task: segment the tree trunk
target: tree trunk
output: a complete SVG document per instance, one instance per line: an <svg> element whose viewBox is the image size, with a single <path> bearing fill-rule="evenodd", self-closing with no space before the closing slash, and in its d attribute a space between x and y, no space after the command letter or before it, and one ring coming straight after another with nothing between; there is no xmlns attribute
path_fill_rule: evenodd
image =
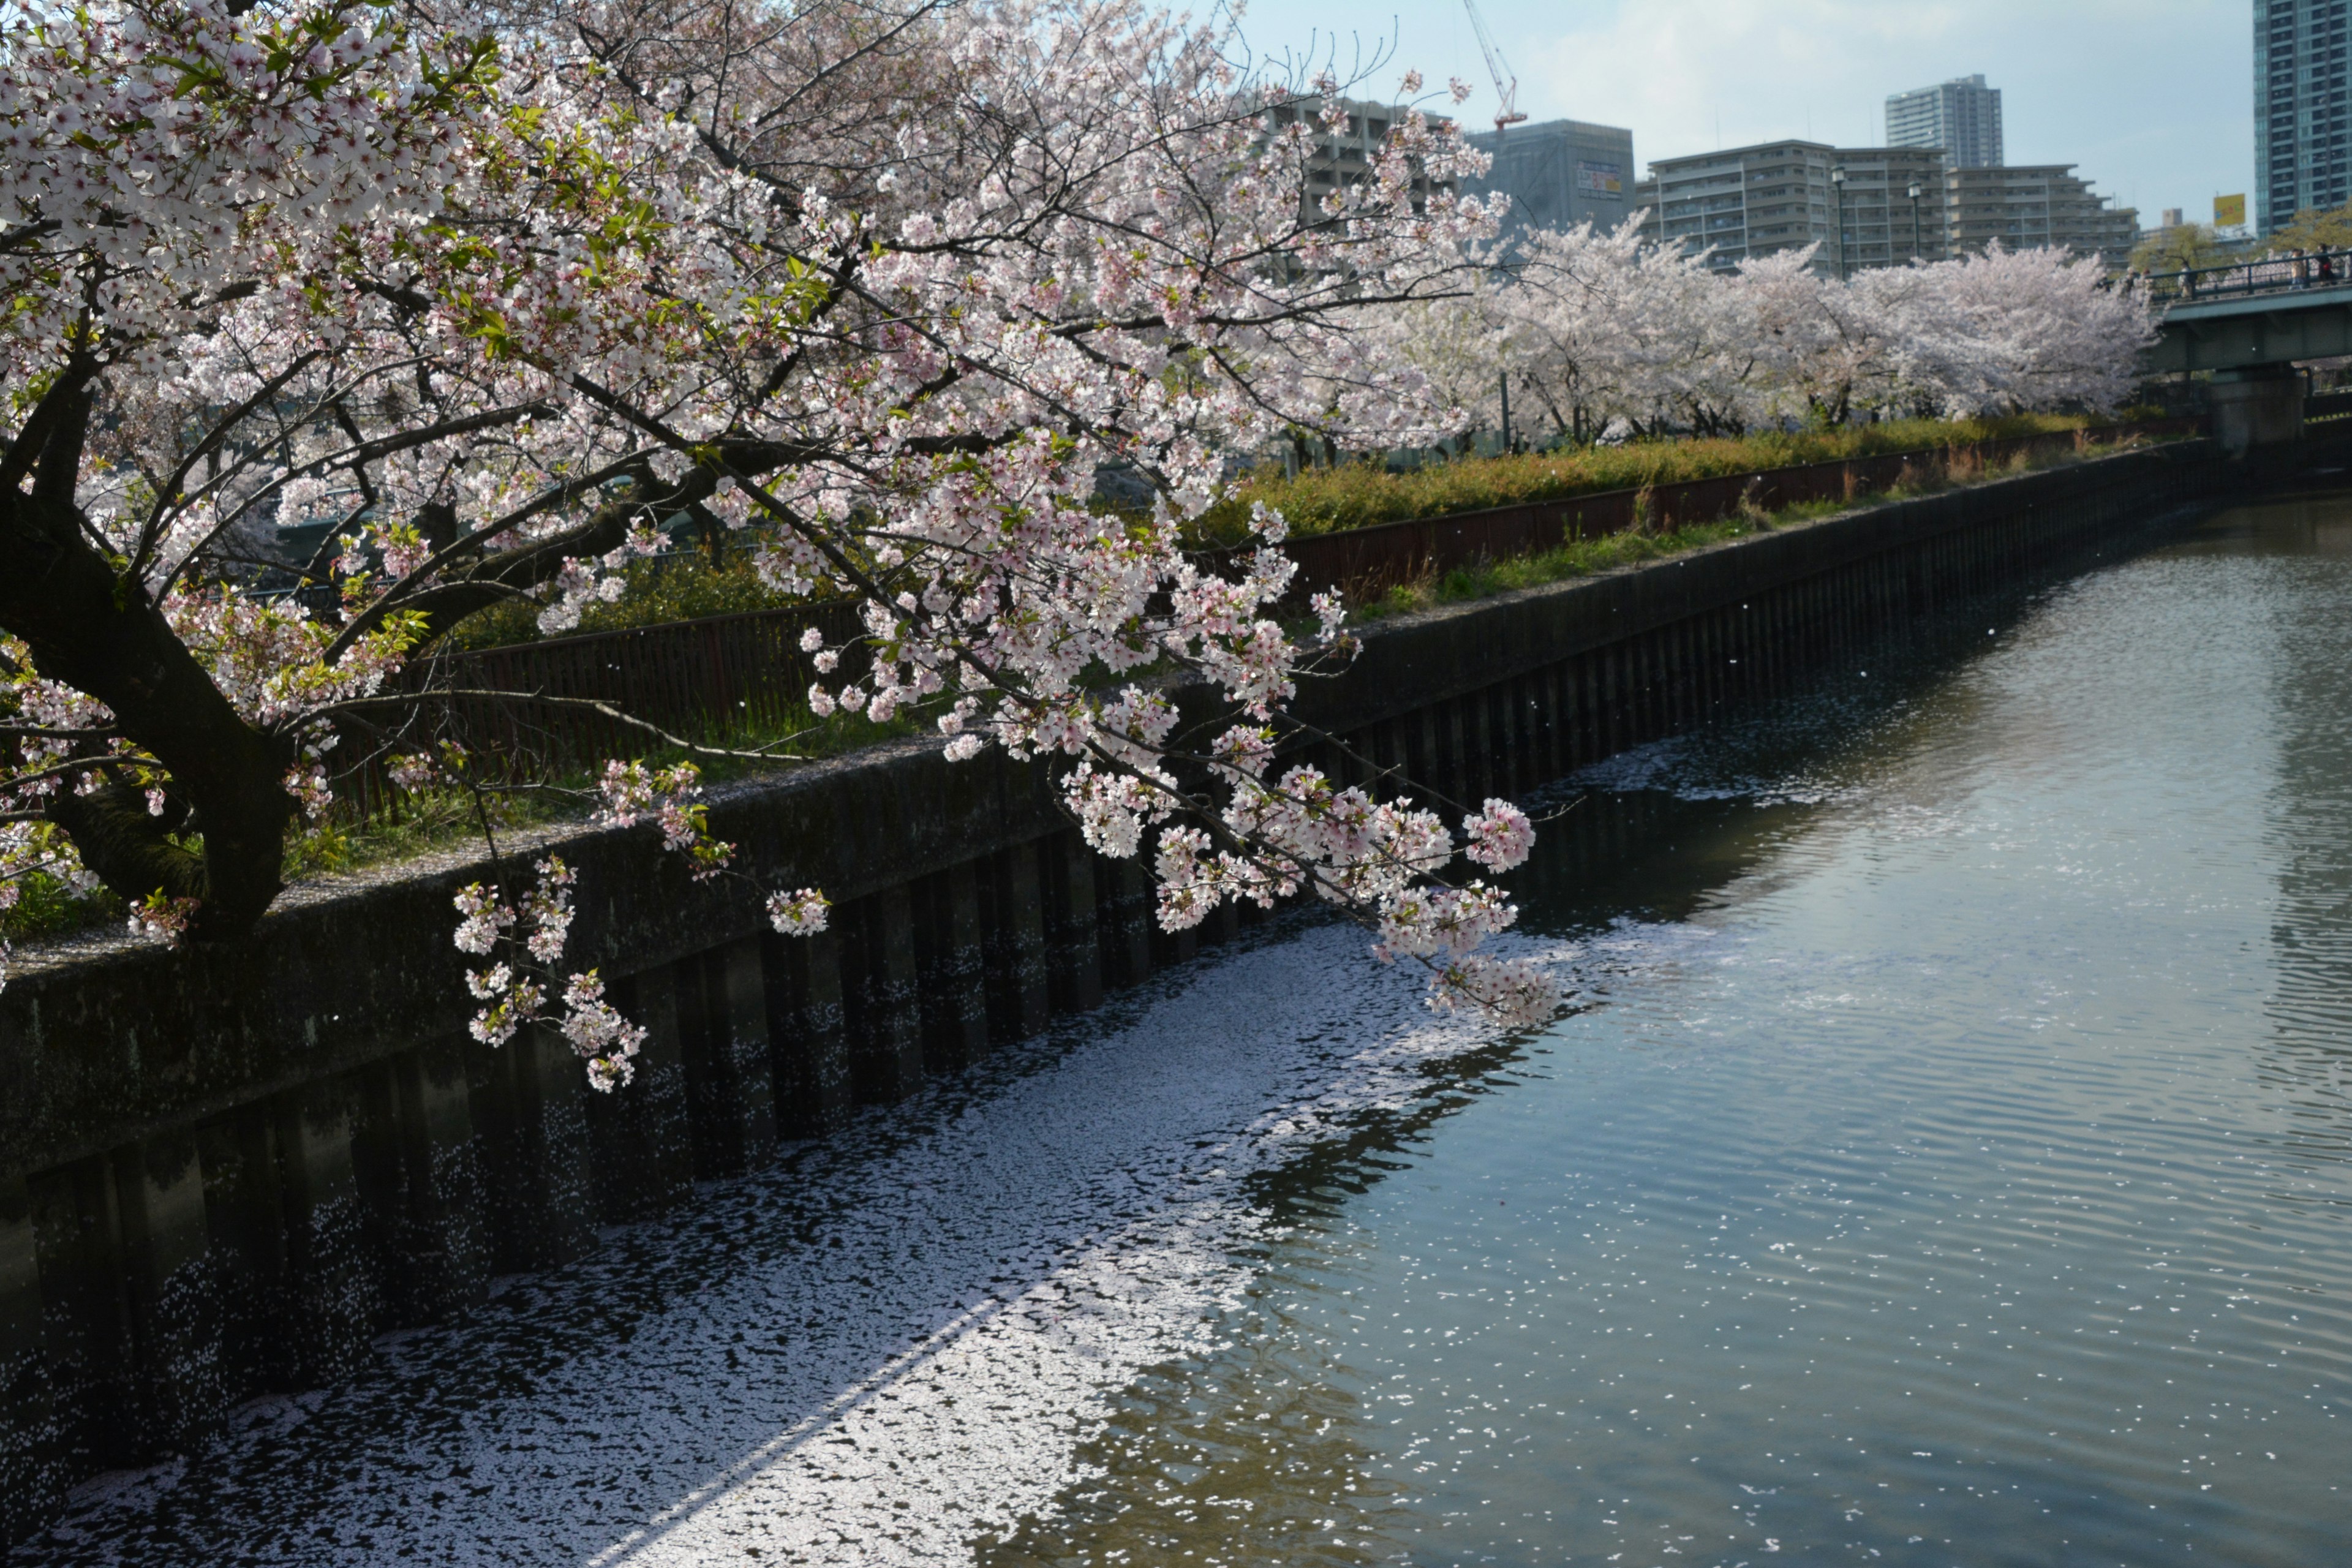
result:
<svg viewBox="0 0 2352 1568"><path fill-rule="evenodd" d="M116 893L136 903L157 892L202 901L189 932L196 940L226 939L247 932L280 889L285 836L295 808L282 781L292 760L290 744L245 721L138 584L126 581L90 544L70 503L17 492L0 492L0 556L10 567L0 578L0 627L29 645L37 670L107 704L121 732L168 769L176 808L163 817L148 814L142 792L118 783L78 797L66 789L51 799L48 815L72 838L86 865ZM202 834L201 855L173 841L173 828Z"/></svg>

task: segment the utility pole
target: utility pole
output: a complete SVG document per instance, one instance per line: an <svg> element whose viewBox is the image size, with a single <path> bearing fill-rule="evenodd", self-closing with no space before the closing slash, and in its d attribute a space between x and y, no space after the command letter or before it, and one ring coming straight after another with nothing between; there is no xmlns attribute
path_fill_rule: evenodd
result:
<svg viewBox="0 0 2352 1568"><path fill-rule="evenodd" d="M1506 135L1509 125L1525 121L1528 117L1516 108L1517 78L1509 72L1491 37L1475 0L1463 0L1498 96L1498 108L1495 121L1498 146Z"/></svg>
<svg viewBox="0 0 2352 1568"><path fill-rule="evenodd" d="M1843 164L1832 167L1829 177L1833 187L1837 229L1837 250L1839 277L1842 282L1850 277L1847 256L1845 213L1845 185L1848 173Z"/></svg>

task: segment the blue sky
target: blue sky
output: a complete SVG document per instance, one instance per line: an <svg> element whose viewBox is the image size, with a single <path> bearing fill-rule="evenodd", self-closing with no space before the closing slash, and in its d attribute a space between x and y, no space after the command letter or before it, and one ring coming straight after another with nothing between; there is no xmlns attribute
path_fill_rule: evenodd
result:
<svg viewBox="0 0 2352 1568"><path fill-rule="evenodd" d="M2104 193L2141 209L2144 225L2168 205L2205 219L2213 195L2252 190L2252 0L1482 0L1482 12L1519 85L1519 106L1537 120L1564 116L1632 127L1638 162L1714 148L1735 145L1794 134L1844 145L1878 143L1886 93L1979 71L2003 90L2007 151L2011 163L2072 163ZM1389 50L1394 60L1366 86L1388 95L1407 63L1437 85L1457 74L1479 89L1461 114L1481 129L1492 120L1494 95L1460 0L1338 5L1327 0L1254 0L1241 20L1244 38L1262 55L1337 45L1343 74L1359 51Z"/></svg>

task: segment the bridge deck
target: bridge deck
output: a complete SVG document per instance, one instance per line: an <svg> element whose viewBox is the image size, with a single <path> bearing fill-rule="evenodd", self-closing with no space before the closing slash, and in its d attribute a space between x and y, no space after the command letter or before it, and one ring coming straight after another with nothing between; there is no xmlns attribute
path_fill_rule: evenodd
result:
<svg viewBox="0 0 2352 1568"><path fill-rule="evenodd" d="M2235 369L2352 354L2352 282L2273 289L2212 299L2183 298L2171 304L2159 321L2160 340L2147 353L2150 371L2177 373Z"/></svg>

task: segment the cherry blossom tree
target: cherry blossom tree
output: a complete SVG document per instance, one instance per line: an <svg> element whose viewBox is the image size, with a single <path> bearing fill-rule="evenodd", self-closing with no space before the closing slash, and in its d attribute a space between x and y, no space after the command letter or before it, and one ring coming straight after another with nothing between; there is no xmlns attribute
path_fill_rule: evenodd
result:
<svg viewBox="0 0 2352 1568"><path fill-rule="evenodd" d="M6 887L31 870L113 885L163 928L247 926L278 891L280 845L310 780L287 718L380 679L401 633L364 634L328 660L329 630L192 580L257 439L246 426L274 417L299 378L331 374L326 331L298 342L253 342L248 323L297 310L308 279L335 274L349 226L386 233L430 215L487 80L487 46L461 37L415 45L366 5L335 3L239 16L206 4L73 13L11 5L0 28L0 171L8 429L0 465L1 666L14 697L6 797ZM201 852L176 836L200 816Z"/></svg>
<svg viewBox="0 0 2352 1568"><path fill-rule="evenodd" d="M2146 299L2106 288L2099 262L2057 250L1992 250L1944 263L1866 270L1842 280L1816 269L1817 247L1795 247L1723 269L1706 254L1644 245L1635 222L1606 233L1588 226L1521 234L1507 250L1486 255L1478 284L1462 294L1384 311L1375 330L1489 429L1496 423L1496 377L1507 374L1522 407L1540 408L1558 438L1582 441L1611 428L1632 435L1735 433L1759 426L1839 425L1867 416L1912 413L1959 416L2076 407L2109 411L2129 398L2152 328Z"/></svg>
<svg viewBox="0 0 2352 1568"><path fill-rule="evenodd" d="M1487 247L1471 257L1478 264L1466 289L1443 297L1364 309L1360 329L1398 358L1412 365L1475 426L1491 429L1498 426L1503 380L1517 396L1523 427L1540 429L1548 423L1556 438L1582 439L1630 408L1647 414L1653 379L1645 372L1652 346L1647 334L1661 314L1643 295L1644 254L1635 223L1611 233L1587 227L1528 232L1506 248Z"/></svg>
<svg viewBox="0 0 2352 1568"><path fill-rule="evenodd" d="M1738 277L1738 313L1754 346L1749 401L1758 418L1836 426L1857 414L1886 408L1898 390L1892 358L1897 321L1889 309L1889 286L1916 288L1920 276L1916 270L1874 269L1842 282L1813 268L1818 247L1809 246L1755 259L1743 266Z"/></svg>
<svg viewBox="0 0 2352 1568"><path fill-rule="evenodd" d="M1512 282L1490 301L1521 351L1521 363L1514 367L1513 384L1549 418L1556 437L1571 440L1591 439L1615 420L1646 415L1654 403L1648 369L1653 344L1643 327L1660 316L1645 288L1661 268L1677 264L1664 257L1653 261L1646 278L1638 223L1630 222L1611 232L1582 226L1565 231L1538 230L1527 236L1504 273Z"/></svg>
<svg viewBox="0 0 2352 1568"><path fill-rule="evenodd" d="M1427 963L1438 1000L1525 1022L1552 1005L1546 982L1473 952L1512 911L1486 883L1448 879L1456 857L1501 871L1528 853L1527 820L1501 801L1464 807L1461 846L1433 811L1280 763L1297 682L1345 660L1339 605L1317 601L1318 633L1294 641L1271 614L1291 582L1279 516L1256 517L1257 548L1224 574L1184 554L1180 530L1219 495L1223 454L1304 426L1351 447L1434 439L1460 423L1426 378L1349 322L1461 289L1461 252L1490 222L1453 184L1479 163L1447 125L1402 111L1363 182L1310 196L1318 142L1351 112L1336 82L1272 84L1235 71L1224 38L1122 0L1021 0L950 6L598 5L386 12L344 0L131 0L110 9L10 12L0 82L11 298L0 542L19 566L0 591L11 718L3 889L36 874L111 888L166 940L237 941L278 893L286 834L331 804L331 774L356 742L390 757L403 781L472 776L443 691L415 678L467 616L521 599L554 631L626 587L625 567L677 516L748 532L762 575L784 592L854 598L866 628L855 647L814 647L814 712L923 713L959 761L991 744L1047 761L1090 845L1113 856L1152 851L1171 929L1228 900L1318 893L1379 926L1381 953ZM639 1034L564 957L575 873L554 858L457 900L484 1041L554 1020L606 1088L625 1081ZM604 820L650 823L705 877L736 874L704 817L696 769L615 759L596 792ZM254 592L258 530L323 520L334 542L302 570L327 606ZM1096 470L1112 460L1147 477L1155 500L1139 514L1095 504ZM774 893L778 930L821 929L820 891Z"/></svg>
<svg viewBox="0 0 2352 1568"><path fill-rule="evenodd" d="M1843 281L1810 270L1811 247L1752 260L1735 275L1744 319L1739 331L1765 348L1752 378L1759 416L1837 425L1864 415L1918 412L1957 417L2074 408L2110 412L2127 401L2140 375L2139 355L2154 336L2147 299L2108 288L2102 262L2053 248L2011 251L1995 243L1988 251L1938 263L1864 270Z"/></svg>
<svg viewBox="0 0 2352 1568"><path fill-rule="evenodd" d="M2109 412L2127 402L2140 377L2139 357L2155 337L2151 303L2144 292L2110 289L2101 261L2055 249L2009 250L1996 243L1985 252L1900 273L1882 287L1882 310L1890 322L1896 394L1953 417L2074 406Z"/></svg>

